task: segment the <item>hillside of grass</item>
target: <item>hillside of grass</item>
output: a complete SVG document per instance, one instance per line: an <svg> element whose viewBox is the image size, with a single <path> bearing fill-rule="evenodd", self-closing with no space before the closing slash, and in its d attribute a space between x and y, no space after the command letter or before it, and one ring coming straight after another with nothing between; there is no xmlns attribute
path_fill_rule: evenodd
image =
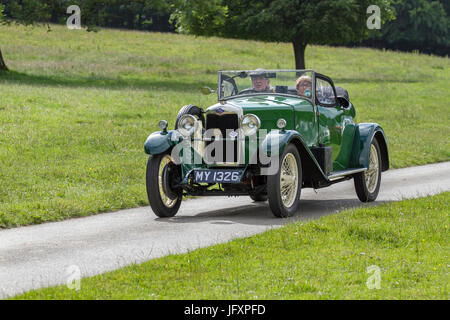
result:
<svg viewBox="0 0 450 320"><path fill-rule="evenodd" d="M179 35L103 29L97 33L73 30L54 25L51 32L39 27L0 26L0 45L5 59L12 72L0 73L0 228L52 221L148 204L144 178L147 158L142 146L150 132L156 131L158 119L167 119L172 127L179 108L187 103L206 107L215 102L215 96L202 96L199 89L204 86L216 87L217 69L292 68L294 64L291 44L208 38ZM365 49L334 48L323 46L308 46L306 53L307 66L333 78L336 84L347 89L356 108L358 122L377 122L384 127L389 143L391 166L396 168L450 160L449 84L450 80L450 63L448 58Z"/></svg>
<svg viewBox="0 0 450 320"><path fill-rule="evenodd" d="M298 222L254 236L192 251L186 254L172 255L81 280L79 292L64 286L35 290L16 297L16 299L284 299L449 299L449 235L448 231L449 213L449 192L440 195L344 211L337 215L326 216L311 222Z"/></svg>

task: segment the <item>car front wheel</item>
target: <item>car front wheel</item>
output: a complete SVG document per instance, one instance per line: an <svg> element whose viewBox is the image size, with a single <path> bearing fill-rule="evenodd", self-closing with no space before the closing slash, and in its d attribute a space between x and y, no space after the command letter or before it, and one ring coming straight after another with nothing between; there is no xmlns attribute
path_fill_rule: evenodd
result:
<svg viewBox="0 0 450 320"><path fill-rule="evenodd" d="M256 194L250 194L250 198L254 201L257 202L262 202L267 201L268 198L266 194L260 193Z"/></svg>
<svg viewBox="0 0 450 320"><path fill-rule="evenodd" d="M179 172L179 167L174 164L169 154L160 154L158 155L150 156L147 164L146 181L147 192L150 205L154 213L159 217L173 217L178 211L181 204L182 198L181 192L173 187L173 182L178 180Z"/></svg>
<svg viewBox="0 0 450 320"><path fill-rule="evenodd" d="M269 201L269 205L273 214L277 217L281 217L281 218L293 216L299 207L302 182L302 169L300 156L296 147L292 144L289 144L280 157L279 168L276 174L267 176L267 192Z"/></svg>
<svg viewBox="0 0 450 320"><path fill-rule="evenodd" d="M369 165L368 169L364 172L359 173L354 176L354 183L356 192L359 199L363 202L370 202L374 201L377 197L379 192L381 181L381 159L380 148L378 143L376 139L373 139L371 143L369 157Z"/></svg>

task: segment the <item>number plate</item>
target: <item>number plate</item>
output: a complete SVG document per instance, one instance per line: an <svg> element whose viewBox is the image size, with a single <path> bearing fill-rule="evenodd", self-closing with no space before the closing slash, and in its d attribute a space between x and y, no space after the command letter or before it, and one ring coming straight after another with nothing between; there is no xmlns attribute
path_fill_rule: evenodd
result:
<svg viewBox="0 0 450 320"><path fill-rule="evenodd" d="M194 172L194 181L198 183L240 183L241 181L244 170L236 169L213 169L209 170L197 169Z"/></svg>

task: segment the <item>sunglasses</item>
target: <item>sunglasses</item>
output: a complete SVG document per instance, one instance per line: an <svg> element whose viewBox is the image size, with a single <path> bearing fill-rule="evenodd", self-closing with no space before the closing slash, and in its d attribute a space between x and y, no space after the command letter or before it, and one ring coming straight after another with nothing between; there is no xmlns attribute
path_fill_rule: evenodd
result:
<svg viewBox="0 0 450 320"><path fill-rule="evenodd" d="M306 82L304 83L299 83L297 86L297 88L302 87L310 87L311 85L311 83Z"/></svg>

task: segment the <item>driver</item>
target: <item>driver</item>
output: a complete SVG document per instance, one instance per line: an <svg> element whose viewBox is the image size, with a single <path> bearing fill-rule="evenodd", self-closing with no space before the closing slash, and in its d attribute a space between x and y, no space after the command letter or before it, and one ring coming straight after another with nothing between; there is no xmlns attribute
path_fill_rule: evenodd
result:
<svg viewBox="0 0 450 320"><path fill-rule="evenodd" d="M253 90L260 92L264 92L273 93L274 91L273 87L270 86L270 81L265 70L260 68L250 73L251 80L252 82Z"/></svg>

